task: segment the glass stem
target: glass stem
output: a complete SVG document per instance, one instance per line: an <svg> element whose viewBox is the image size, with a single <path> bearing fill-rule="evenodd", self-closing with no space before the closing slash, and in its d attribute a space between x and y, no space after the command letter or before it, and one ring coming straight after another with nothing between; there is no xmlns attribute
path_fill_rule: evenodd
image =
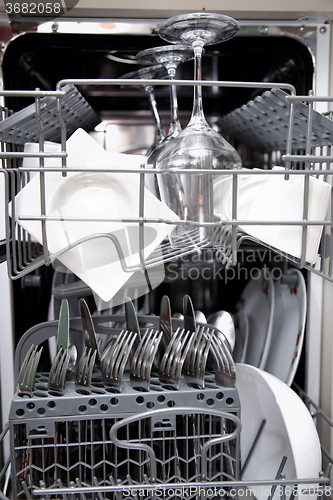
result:
<svg viewBox="0 0 333 500"><path fill-rule="evenodd" d="M181 126L178 117L178 105L177 94L175 85L170 85L170 92L171 114L171 120L170 127L168 135L172 135L176 132L180 132ZM176 66L169 66L167 69L170 80L174 80L176 71Z"/></svg>
<svg viewBox="0 0 333 500"><path fill-rule="evenodd" d="M201 85L199 86L194 86L194 96L192 114L191 118L190 123L194 123L195 122L200 121L201 123L206 121L204 115L203 111L202 98L202 89ZM195 68L194 77L195 81L202 80L202 60L203 44L199 39L198 41L194 42L193 46L195 59L194 58L195 64Z"/></svg>
<svg viewBox="0 0 333 500"><path fill-rule="evenodd" d="M156 132L155 135L155 142L158 142L165 138L165 133L163 129L160 117L158 112L156 100L154 95L152 86L146 86L145 89L147 93L149 100L154 119L155 123Z"/></svg>

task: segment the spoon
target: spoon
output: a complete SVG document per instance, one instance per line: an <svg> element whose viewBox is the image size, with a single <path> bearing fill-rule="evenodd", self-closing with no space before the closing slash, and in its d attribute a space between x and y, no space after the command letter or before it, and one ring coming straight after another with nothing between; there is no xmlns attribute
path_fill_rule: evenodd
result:
<svg viewBox="0 0 333 500"><path fill-rule="evenodd" d="M184 318L183 314L179 313L174 313L173 315L172 313L172 318L183 320Z"/></svg>
<svg viewBox="0 0 333 500"><path fill-rule="evenodd" d="M234 321L232 316L229 312L221 310L210 315L207 319L207 323L222 332L226 338L230 347L229 351L232 353L235 345L235 330Z"/></svg>
<svg viewBox="0 0 333 500"><path fill-rule="evenodd" d="M207 324L207 321L206 317L203 312L199 310L195 310L194 313L196 322L201 323Z"/></svg>
<svg viewBox="0 0 333 500"><path fill-rule="evenodd" d="M69 360L69 362L66 371L66 376L69 376L73 371L75 367L77 359L77 349L75 345L76 344L70 344L68 348Z"/></svg>

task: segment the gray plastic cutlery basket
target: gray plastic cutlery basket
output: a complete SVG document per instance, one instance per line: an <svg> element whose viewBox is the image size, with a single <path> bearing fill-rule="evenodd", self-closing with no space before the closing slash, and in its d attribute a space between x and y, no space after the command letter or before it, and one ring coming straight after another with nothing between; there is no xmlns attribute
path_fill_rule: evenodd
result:
<svg viewBox="0 0 333 500"><path fill-rule="evenodd" d="M204 488L207 481L212 488L215 483L221 494L222 483L239 479L240 469L240 404L236 388L227 389L217 386L213 374L207 376L204 389L189 387L182 377L179 390L174 390L162 384L157 377L152 377L149 392L140 392L132 387L127 372L123 381L121 394L104 388L97 371L92 378L91 394L82 394L76 390L74 380L67 381L63 397L56 397L47 391L47 373L37 373L34 393L30 399L15 394L12 401L9 421L13 491L16 498L72 498L65 495L73 494L73 498L104 499L119 495L135 498L140 494L146 498L155 498L168 484L168 498L197 498L199 487ZM15 361L16 371L21 363L30 344L41 344L49 338L56 335L58 321L35 325L22 338L17 348ZM117 335L121 329L111 327L124 317L115 315L93 317L97 333L108 335ZM80 318L72 318L70 324L70 337L72 342L80 330ZM140 326L144 324L154 326L159 317L139 316ZM174 326L181 324L181 320L173 319ZM135 485L143 491L132 491ZM231 485L224 488L227 496Z"/></svg>

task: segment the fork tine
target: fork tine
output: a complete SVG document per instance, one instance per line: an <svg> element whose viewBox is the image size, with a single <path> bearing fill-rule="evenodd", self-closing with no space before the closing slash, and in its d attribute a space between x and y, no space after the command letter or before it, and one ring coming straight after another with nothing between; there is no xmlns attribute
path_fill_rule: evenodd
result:
<svg viewBox="0 0 333 500"><path fill-rule="evenodd" d="M167 372L167 371L166 367L169 359L170 353L173 348L174 344L176 343L179 336L179 333L182 329L178 328L172 337L170 342L169 343L163 356L162 359L160 366L160 373L163 374Z"/></svg>
<svg viewBox="0 0 333 500"><path fill-rule="evenodd" d="M187 331L185 335L183 333L183 338L181 344L181 356L176 356L173 361L173 365L171 371L171 375L176 382L177 389L179 385L182 369L190 348L196 336L196 332Z"/></svg>
<svg viewBox="0 0 333 500"><path fill-rule="evenodd" d="M55 378L55 373L60 362L60 358L62 357L63 352L62 348L58 350L52 364L49 374L49 382L53 381Z"/></svg>
<svg viewBox="0 0 333 500"><path fill-rule="evenodd" d="M61 358L60 364L56 372L57 376L58 384L61 388L64 388L66 375L66 372L69 361L69 353L67 348L66 351L65 349Z"/></svg>
<svg viewBox="0 0 333 500"><path fill-rule="evenodd" d="M106 346L101 355L100 362L102 376L104 376L104 374L108 372L108 369L113 350L116 343L118 343L123 331L122 331L117 338L114 338L110 340Z"/></svg>
<svg viewBox="0 0 333 500"><path fill-rule="evenodd" d="M32 345L29 350L24 360L19 374L17 386L20 394L25 394L31 396L34 386L35 379L36 373L43 347L42 346L38 352L38 345L34 349L34 345Z"/></svg>
<svg viewBox="0 0 333 500"><path fill-rule="evenodd" d="M188 337L190 332L186 332L186 331L182 329L183 330L177 330L178 334L176 339L174 337L171 349L167 360L165 372L168 373L166 374L171 373L171 369L173 365L174 361L174 360L178 354L181 350L184 342L185 342Z"/></svg>
<svg viewBox="0 0 333 500"><path fill-rule="evenodd" d="M32 352L34 349L34 345L32 344L27 353L25 357L19 372L17 384L18 388L22 383L26 376L26 372L28 363Z"/></svg>
<svg viewBox="0 0 333 500"><path fill-rule="evenodd" d="M117 349L114 366L114 368L112 371L113 377L118 379L120 375L122 379L122 377L128 358L133 346L137 336L137 332L127 332L128 334L123 339L122 345Z"/></svg>
<svg viewBox="0 0 333 500"><path fill-rule="evenodd" d="M211 343L211 339L207 337L204 333L204 328L202 328L202 334L200 338L200 343L197 350L197 354L194 366L194 368L193 372L195 376L199 376L203 372L202 368L202 364L205 359L205 353L207 350L207 344L208 346L208 352Z"/></svg>
<svg viewBox="0 0 333 500"><path fill-rule="evenodd" d="M116 340L110 347L104 358L103 371L102 375L108 387L117 390L117 392L121 392L121 388L123 375L128 359L137 336L135 332L124 330L119 335Z"/></svg>
<svg viewBox="0 0 333 500"><path fill-rule="evenodd" d="M162 337L163 333L152 329L149 338L147 342L147 346L142 357L141 362L139 366L139 372L143 378L147 378L150 374L151 367L153 362Z"/></svg>
<svg viewBox="0 0 333 500"><path fill-rule="evenodd" d="M186 364L186 367L184 375L186 380L189 385L193 385L194 384L203 388L205 387L205 373L207 360L210 349L211 343L211 339L206 335L204 327L201 327L200 330L201 330L200 335L197 336L196 341L196 345L192 349L192 355L194 351L195 357L191 356L187 357L192 361Z"/></svg>
<svg viewBox="0 0 333 500"><path fill-rule="evenodd" d="M178 390L179 388L182 369L190 348L196 336L196 332L192 332L182 329L178 329L174 335L162 359L162 361L159 376L161 382L169 384L173 387Z"/></svg>
<svg viewBox="0 0 333 500"><path fill-rule="evenodd" d="M36 353L34 357L34 361L32 373L33 374L33 378L35 378L35 376L40 359L43 348L42 346L41 349L37 352Z"/></svg>
<svg viewBox="0 0 333 500"><path fill-rule="evenodd" d="M141 340L137 349L131 365L130 378L132 384L136 388L145 390L149 390L150 384L150 376L152 367L158 347L162 337L163 333L157 330L151 329L152 330L147 329Z"/></svg>
<svg viewBox="0 0 333 500"><path fill-rule="evenodd" d="M203 327L198 327L193 338L192 344L189 349L188 354L185 361L184 366L185 371L190 372L191 370L191 366L193 366L197 357L197 352L202 338L203 332Z"/></svg>
<svg viewBox="0 0 333 500"><path fill-rule="evenodd" d="M137 356L136 361L132 366L135 371L135 376L140 376L141 374L141 366L143 365L144 361L150 354L151 348L153 344L153 339L157 332L153 329L151 330L147 329L147 330L143 336L141 341L138 347L139 353L138 358Z"/></svg>
<svg viewBox="0 0 333 500"><path fill-rule="evenodd" d="M67 349L60 348L55 357L50 370L48 381L48 388L52 391L58 393L62 395L64 388L65 384L66 372L69 361L69 353Z"/></svg>
<svg viewBox="0 0 333 500"><path fill-rule="evenodd" d="M86 383L90 388L92 377L92 375L96 358L98 353L97 350L96 348L92 354L91 353L90 360L87 365L86 376Z"/></svg>
<svg viewBox="0 0 333 500"><path fill-rule="evenodd" d="M211 334L211 347L212 347L211 351L215 360L215 379L218 385L226 387L234 387L235 383L236 375L235 365L231 355L228 350L220 340L219 342L214 330Z"/></svg>
<svg viewBox="0 0 333 500"><path fill-rule="evenodd" d="M97 354L97 350L92 348L86 348L81 356L77 370L75 380L76 385L82 387L86 388L88 391L90 388L91 382L94 365Z"/></svg>
<svg viewBox="0 0 333 500"><path fill-rule="evenodd" d="M198 376L203 376L203 382L204 380L205 373L207 361L211 346L211 339L209 338L210 339L206 339L205 348L204 346L204 351L201 358L201 362L197 372L200 375Z"/></svg>
<svg viewBox="0 0 333 500"><path fill-rule="evenodd" d="M217 341L215 336L214 333L211 337L211 351L218 371L225 371L226 369L225 360L223 357L223 353L221 348L217 345Z"/></svg>

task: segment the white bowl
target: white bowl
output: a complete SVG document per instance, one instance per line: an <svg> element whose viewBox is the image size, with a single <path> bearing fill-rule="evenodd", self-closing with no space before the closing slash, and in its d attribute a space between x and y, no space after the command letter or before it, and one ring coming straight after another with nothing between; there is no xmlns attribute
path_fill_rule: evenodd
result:
<svg viewBox="0 0 333 500"><path fill-rule="evenodd" d="M37 168L40 166L39 157L23 157L22 167L30 169L31 168ZM60 144L48 141L44 141L44 152L49 153L61 153L61 146ZM57 168L62 166L62 162L61 158L49 158L44 160L44 165L47 165L48 167ZM24 148L24 153L39 153L39 143L25 143ZM30 175L32 177L38 173L33 171Z"/></svg>
<svg viewBox="0 0 333 500"><path fill-rule="evenodd" d="M237 216L239 220L268 222L268 225L240 225L239 227L248 234L281 251L301 259L302 241L302 228L300 224L279 225L279 221L301 223L303 219L304 175L290 175L289 180L285 180L284 175L277 175L266 175L257 180L255 175L252 182L240 183L238 193ZM309 197L308 220L318 222L325 220L327 213L331 190L331 185L310 175L309 180ZM312 265L316 262L323 225L308 225L307 232L305 260ZM232 219L232 194L230 193L225 203L225 211L227 219ZM274 167L273 172L284 171L283 167ZM269 222L277 223L275 226Z"/></svg>
<svg viewBox="0 0 333 500"><path fill-rule="evenodd" d="M106 303L111 300L133 275L133 271L126 272L121 265L131 266L139 264L138 245L139 224L130 222L130 219L138 219L140 189L139 174L122 172L126 169L139 169L146 159L140 156L106 152L83 129L79 129L67 140L66 147L68 155L67 164L68 168L78 168L82 171L78 173L69 172L65 178L58 172L45 172L46 215L59 218L62 220L46 220L46 231L48 246L52 258L56 258L90 287L94 293ZM36 174L15 198L15 218L36 240L42 243L41 225L39 221L29 220L20 220L19 216L40 216L40 176ZM144 225L144 259L148 257L172 231L175 225L149 222ZM177 216L164 204L144 188L144 217L161 219L178 220ZM125 259L121 259L111 238L117 237ZM154 273L158 282L150 283L154 289L163 279L164 273ZM85 172L86 169L105 169L105 172ZM109 218L118 218L121 222L110 222ZM108 169L116 169L117 173L107 173ZM141 273L143 283L147 285L145 276ZM87 240L75 246L82 239ZM74 220L63 220L70 217Z"/></svg>
<svg viewBox="0 0 333 500"><path fill-rule="evenodd" d="M232 209L231 199L233 186L233 176L225 174L227 175L218 175L214 181L213 189L214 197L214 215L222 220L231 219ZM267 175L263 174L250 175L251 169L242 168L237 176L238 190L242 189L246 186L251 187L251 197L255 197L257 192L261 189L262 185L267 178ZM261 169L253 169L254 171L263 172ZM238 204L238 212L239 210L239 202Z"/></svg>
<svg viewBox="0 0 333 500"><path fill-rule="evenodd" d="M321 470L321 449L318 434L309 411L301 399L283 382L272 375L250 365L236 364L236 386L239 393L241 408L242 431L240 436L241 446L241 462L243 467L263 420L267 420L242 477L244 482L252 480L274 480L283 456L288 457L283 472L287 479L317 479ZM269 486L249 485L258 500L266 500L269 495ZM317 495L302 493L302 490L310 488L310 492L318 485L298 484L299 499L304 500L311 498L316 499ZM287 485L287 499L291 494L293 485ZM280 498L278 488L273 498Z"/></svg>

